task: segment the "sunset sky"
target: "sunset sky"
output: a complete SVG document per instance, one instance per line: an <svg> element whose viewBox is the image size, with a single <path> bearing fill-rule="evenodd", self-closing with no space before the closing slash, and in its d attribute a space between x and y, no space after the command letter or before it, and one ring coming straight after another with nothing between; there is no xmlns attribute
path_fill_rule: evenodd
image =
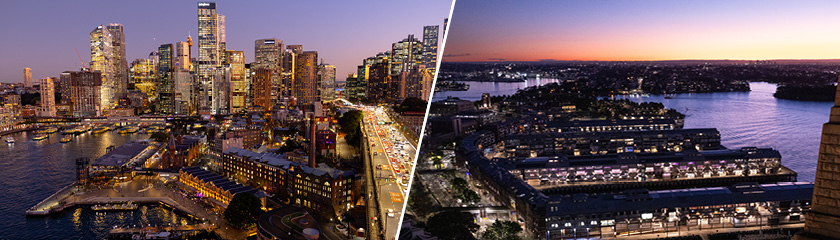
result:
<svg viewBox="0 0 840 240"><path fill-rule="evenodd" d="M197 44L197 1L178 1L162 0L140 1L113 1L101 0L79 1L35 1L4 1L0 11L0 82L23 82L23 67L31 67L33 78L58 77L62 71L77 70L81 67L76 52L77 47L85 65L90 61L89 33L99 24L118 23L124 24L128 62L138 58L146 58L162 44L185 41L189 33ZM424 25L441 25L450 12L452 0L398 1L383 0L365 1L268 1L223 1L217 1L217 12L227 17L227 49L245 51L246 62L253 62L254 40L273 37L283 40L285 44L302 44L305 50L316 50L326 62L337 66L337 80L344 80L349 72L355 72L357 67L365 58L391 49L391 43L403 40L409 33L421 38ZM195 57L197 45L192 48Z"/></svg>
<svg viewBox="0 0 840 240"><path fill-rule="evenodd" d="M840 59L840 1L607 1L603 0L545 1L458 0L453 13L443 61L536 61L545 59L566 60L672 60L695 59L739 59L750 60L773 59Z"/></svg>

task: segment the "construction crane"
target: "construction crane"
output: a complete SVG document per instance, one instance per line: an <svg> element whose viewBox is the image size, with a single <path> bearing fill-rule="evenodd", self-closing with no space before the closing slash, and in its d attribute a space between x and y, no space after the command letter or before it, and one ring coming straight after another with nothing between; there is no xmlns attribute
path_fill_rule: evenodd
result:
<svg viewBox="0 0 840 240"><path fill-rule="evenodd" d="M85 68L85 64L84 64L82 59L79 53L78 48L75 48L75 49L77 53L77 55L80 61L82 68Z"/></svg>

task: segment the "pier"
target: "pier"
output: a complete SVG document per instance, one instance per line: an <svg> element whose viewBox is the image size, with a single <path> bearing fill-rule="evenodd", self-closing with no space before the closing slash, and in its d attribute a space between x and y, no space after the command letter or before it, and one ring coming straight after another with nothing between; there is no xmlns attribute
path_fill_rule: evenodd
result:
<svg viewBox="0 0 840 240"><path fill-rule="evenodd" d="M131 180L113 184L108 186L78 187L74 184L65 187L26 211L27 216L43 216L57 213L70 208L100 204L121 203L130 201L139 204L158 204L171 208L192 218L201 223L193 226L206 226L196 230L204 230L215 233L225 239L242 239L250 233L230 228L218 214L203 206L197 201L188 199L172 187L165 184L156 176L137 175ZM111 230L116 231L133 231L129 230ZM136 232L139 229L132 229Z"/></svg>

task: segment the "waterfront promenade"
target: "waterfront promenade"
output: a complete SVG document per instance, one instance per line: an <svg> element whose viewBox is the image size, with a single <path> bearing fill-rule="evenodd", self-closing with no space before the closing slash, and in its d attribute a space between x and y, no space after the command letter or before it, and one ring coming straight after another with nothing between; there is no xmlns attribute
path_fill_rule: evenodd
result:
<svg viewBox="0 0 840 240"><path fill-rule="evenodd" d="M161 181L155 176L136 176L131 181L117 183L107 187L96 187L88 189L80 190L73 186L69 186L61 190L27 211L27 215L46 215L74 207L108 203L115 203L131 201L139 203L161 204L177 210L199 222L211 225L217 235L225 239L243 239L248 236L248 232L236 229L227 225L219 214L203 206L199 200L188 199L179 192Z"/></svg>

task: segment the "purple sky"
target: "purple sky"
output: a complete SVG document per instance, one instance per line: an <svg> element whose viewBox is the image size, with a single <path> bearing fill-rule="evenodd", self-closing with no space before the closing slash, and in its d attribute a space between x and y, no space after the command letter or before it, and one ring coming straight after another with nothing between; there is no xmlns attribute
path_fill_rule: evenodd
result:
<svg viewBox="0 0 840 240"><path fill-rule="evenodd" d="M629 1L589 0L535 1L487 0L458 0L455 6L443 61L535 61L543 59L572 60L669 60L692 59L840 59L840 13L840 1L798 0L657 0Z"/></svg>
<svg viewBox="0 0 840 240"><path fill-rule="evenodd" d="M0 82L23 82L22 68L32 67L33 78L56 77L63 71L80 69L80 62L75 52L77 47L86 66L90 60L89 34L98 24L121 23L125 28L127 56L128 62L138 58L145 58L161 44L185 41L190 32L194 38L193 56L197 47L197 1L174 1L155 0L151 1L7 1L0 10ZM217 1L217 12L227 17L227 49L245 51L246 62L253 62L254 40L273 37L283 40L285 44L302 44L305 50L316 50L326 63L337 65L337 80L344 80L365 58L390 49L391 43L401 40L409 34L422 38L422 28L426 25L440 25L442 30L443 19L449 16L452 0L396 1Z"/></svg>

